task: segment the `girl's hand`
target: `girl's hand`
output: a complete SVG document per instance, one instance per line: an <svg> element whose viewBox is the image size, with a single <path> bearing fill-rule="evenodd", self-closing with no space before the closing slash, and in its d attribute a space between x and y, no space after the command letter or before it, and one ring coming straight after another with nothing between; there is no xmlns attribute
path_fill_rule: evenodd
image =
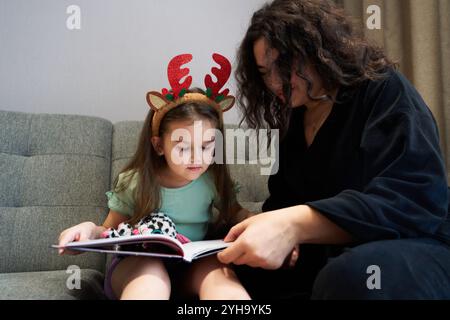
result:
<svg viewBox="0 0 450 320"><path fill-rule="evenodd" d="M91 239L95 239L98 238L97 226L92 222L85 222L67 229L62 232L59 237L59 246L64 246L70 242L79 241L83 241ZM59 255L66 254L75 255L82 253L78 251L73 251L61 248L58 250Z"/></svg>
<svg viewBox="0 0 450 320"><path fill-rule="evenodd" d="M218 254L219 260L226 264L233 263L237 265L245 264L254 267L259 267L272 270L280 268L295 246L299 243L297 225L295 222L298 212L286 209L276 211L258 214L238 224L231 229L224 240L227 242L235 241L231 246Z"/></svg>

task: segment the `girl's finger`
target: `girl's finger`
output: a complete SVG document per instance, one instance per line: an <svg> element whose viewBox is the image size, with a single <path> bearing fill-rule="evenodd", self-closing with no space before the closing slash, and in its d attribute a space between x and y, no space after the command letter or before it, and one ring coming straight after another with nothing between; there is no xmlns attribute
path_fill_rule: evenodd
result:
<svg viewBox="0 0 450 320"><path fill-rule="evenodd" d="M68 232L64 234L63 234L60 239L59 242L59 246L63 247L64 246L68 243L74 240L74 236L72 232Z"/></svg>

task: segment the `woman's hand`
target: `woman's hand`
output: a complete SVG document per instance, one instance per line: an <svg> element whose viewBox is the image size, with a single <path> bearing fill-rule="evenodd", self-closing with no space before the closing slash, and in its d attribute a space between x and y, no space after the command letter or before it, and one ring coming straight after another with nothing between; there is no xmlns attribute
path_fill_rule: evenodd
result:
<svg viewBox="0 0 450 320"><path fill-rule="evenodd" d="M316 210L306 205L301 205L256 215L238 224L231 229L224 240L228 242L235 242L217 256L222 263L246 264L253 267L259 267L267 269L279 269L286 260L286 264L295 265L294 260L298 259L299 252L291 251L299 244L305 243L322 244L349 244L355 240L351 235ZM291 258L286 257L292 252Z"/></svg>
<svg viewBox="0 0 450 320"><path fill-rule="evenodd" d="M227 242L235 241L232 245L217 255L221 262L226 264L233 263L237 265L245 264L254 267L260 267L266 269L277 269L281 267L289 255L298 243L298 232L295 221L295 214L299 213L288 208L276 211L258 214L242 222L231 228L224 240Z"/></svg>
<svg viewBox="0 0 450 320"><path fill-rule="evenodd" d="M298 260L299 256L299 247L298 243L287 257L284 262L282 268L287 269L293 269L295 266Z"/></svg>
<svg viewBox="0 0 450 320"><path fill-rule="evenodd" d="M91 239L95 239L99 237L100 227L96 226L93 222L85 222L67 229L62 232L59 237L59 246L64 246L70 242L79 241L83 241ZM78 251L73 251L60 248L58 252L60 256L63 254L76 255L82 253Z"/></svg>

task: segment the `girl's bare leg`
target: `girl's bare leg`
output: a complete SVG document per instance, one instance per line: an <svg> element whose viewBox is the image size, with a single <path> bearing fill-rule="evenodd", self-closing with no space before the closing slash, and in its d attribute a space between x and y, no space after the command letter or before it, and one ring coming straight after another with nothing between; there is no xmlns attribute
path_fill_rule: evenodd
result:
<svg viewBox="0 0 450 320"><path fill-rule="evenodd" d="M246 290L239 281L234 271L230 267L219 262L215 255L209 257L203 258L195 262L189 272L187 279L191 279L190 288L191 292L198 295L201 300L250 300L251 298Z"/></svg>
<svg viewBox="0 0 450 320"><path fill-rule="evenodd" d="M120 262L113 271L111 283L114 294L122 300L167 300L170 298L171 286L170 279L163 263L160 259L147 257L127 257Z"/></svg>

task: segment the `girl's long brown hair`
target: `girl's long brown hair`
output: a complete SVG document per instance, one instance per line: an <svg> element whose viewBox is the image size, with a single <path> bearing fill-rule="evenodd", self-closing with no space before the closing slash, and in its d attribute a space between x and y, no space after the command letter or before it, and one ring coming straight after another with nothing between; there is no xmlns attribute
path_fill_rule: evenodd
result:
<svg viewBox="0 0 450 320"><path fill-rule="evenodd" d="M265 5L253 15L250 25L238 51L238 65L236 71L236 77L238 85L238 99L243 116L241 123L245 121L249 127L259 129L267 126L273 129L280 129L281 137L285 135L288 126L291 109L267 89L257 67L253 51L254 42L261 38L265 38L271 48L276 49L279 53L274 66L282 79L283 91L286 101L290 101L291 93L290 79L294 61L298 60L297 75L306 81L308 85L307 92L310 100L320 100L333 99L328 95L317 97L311 97L312 81L302 73L305 67L305 62L309 61L315 68L323 82L324 88L329 92L337 88L353 88L367 79L376 80L384 77L389 67L395 68L396 64L388 59L381 48L370 44L353 27L350 18L345 15L344 10L340 8L331 0L277 0Z"/></svg>
<svg viewBox="0 0 450 320"><path fill-rule="evenodd" d="M136 152L127 165L122 169L121 173L127 172L129 173L124 179L123 183L118 184L118 177L115 178L114 187L114 192L120 192L128 188L132 177L137 173L138 181L134 196L135 200L134 214L127 223L136 224L139 220L153 212L157 212L161 205L161 186L158 182L158 171L166 165L165 156L159 156L156 152L151 142L151 122L154 112L150 110L145 120L140 136ZM224 135L224 129L223 124L216 110L210 105L194 103L188 103L179 106L168 112L161 121L159 136L161 136L168 132L168 125L174 121L183 121L208 120ZM233 186L225 159L222 164L212 163L208 169L213 176L216 190L220 199L220 208L218 208L219 214L213 225L211 225L208 234L214 236L214 231L225 225L229 225L231 206L230 202L231 196L231 191ZM224 141L223 146L223 154L225 158L226 145ZM193 89L188 92L202 92L197 89Z"/></svg>

